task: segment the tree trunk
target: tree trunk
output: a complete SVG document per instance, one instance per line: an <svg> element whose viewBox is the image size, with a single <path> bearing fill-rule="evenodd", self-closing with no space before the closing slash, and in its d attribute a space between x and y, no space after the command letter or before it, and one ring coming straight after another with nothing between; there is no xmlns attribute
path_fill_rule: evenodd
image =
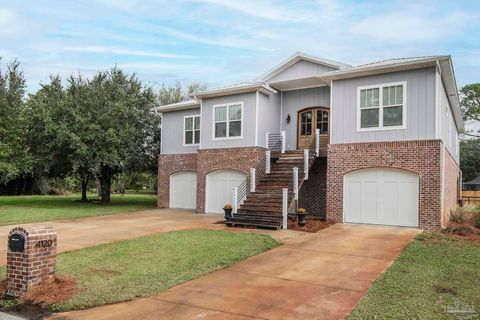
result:
<svg viewBox="0 0 480 320"><path fill-rule="evenodd" d="M101 199L102 204L110 204L110 196L111 188L112 174L109 166L102 166L100 174L100 179Z"/></svg>
<svg viewBox="0 0 480 320"><path fill-rule="evenodd" d="M87 195L88 182L89 178L87 176L86 178L82 178L81 185L82 191L82 195L81 202L88 202Z"/></svg>

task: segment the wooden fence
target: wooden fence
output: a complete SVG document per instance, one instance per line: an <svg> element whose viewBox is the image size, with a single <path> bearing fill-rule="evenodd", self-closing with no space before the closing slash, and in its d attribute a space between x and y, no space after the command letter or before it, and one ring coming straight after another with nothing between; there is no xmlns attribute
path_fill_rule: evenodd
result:
<svg viewBox="0 0 480 320"><path fill-rule="evenodd" d="M480 205L480 191L462 191L461 194L461 200L460 198L461 204L462 206L466 204Z"/></svg>

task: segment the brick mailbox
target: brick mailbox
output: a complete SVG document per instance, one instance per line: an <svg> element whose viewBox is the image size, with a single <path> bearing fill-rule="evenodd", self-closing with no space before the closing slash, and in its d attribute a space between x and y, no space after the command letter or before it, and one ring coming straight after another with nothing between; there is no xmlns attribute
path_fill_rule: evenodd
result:
<svg viewBox="0 0 480 320"><path fill-rule="evenodd" d="M10 231L8 239L7 266L6 293L11 296L22 297L29 291L41 282L51 279L55 275L56 257L56 249L57 245L56 232L50 227L38 226L32 226L16 227Z"/></svg>

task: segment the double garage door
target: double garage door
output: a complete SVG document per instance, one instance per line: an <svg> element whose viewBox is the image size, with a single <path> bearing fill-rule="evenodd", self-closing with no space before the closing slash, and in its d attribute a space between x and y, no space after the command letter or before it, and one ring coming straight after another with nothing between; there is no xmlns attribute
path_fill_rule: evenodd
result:
<svg viewBox="0 0 480 320"><path fill-rule="evenodd" d="M244 180L246 176L244 173L233 170L218 170L210 173L206 177L205 212L210 213L222 213L225 203L233 203L233 188L239 186ZM196 204L197 174L193 171L181 171L170 176L170 208L196 209Z"/></svg>
<svg viewBox="0 0 480 320"><path fill-rule="evenodd" d="M416 174L402 170L383 168L374 168L355 171L344 176L344 222L355 223L378 224L384 225L418 227L418 221L419 178Z"/></svg>

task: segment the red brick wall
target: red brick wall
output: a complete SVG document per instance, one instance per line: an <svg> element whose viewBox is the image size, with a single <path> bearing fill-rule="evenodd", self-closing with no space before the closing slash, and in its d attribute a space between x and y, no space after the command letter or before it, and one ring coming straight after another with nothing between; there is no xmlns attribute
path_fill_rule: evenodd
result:
<svg viewBox="0 0 480 320"><path fill-rule="evenodd" d="M250 174L250 168L255 167L265 154L266 149L258 147L246 147L242 148L233 148L211 149L202 149L198 150L197 182L197 213L205 213L205 199L206 175L212 171L224 169L232 169L240 171L246 174Z"/></svg>
<svg viewBox="0 0 480 320"><path fill-rule="evenodd" d="M441 181L440 168L441 140L424 140L420 141L407 141L335 144L329 145L328 152L327 191L327 219L343 223L343 183L344 175L354 170L378 167L387 167L407 170L419 174L419 227L428 230L438 230L441 225Z"/></svg>
<svg viewBox="0 0 480 320"><path fill-rule="evenodd" d="M444 199L443 222L443 227L449 221L450 215L451 210L456 208L458 202L459 178L460 170L458 165L445 147L444 182Z"/></svg>
<svg viewBox="0 0 480 320"><path fill-rule="evenodd" d="M158 191L157 206L161 208L165 208L169 207L169 203L170 175L181 170L192 170L197 172L197 213L205 213L205 198L206 176L210 172L223 169L224 170L231 169L240 171L248 175L251 167L255 167L260 160L265 154L266 149L258 147L245 147L243 148L202 149L199 149L196 154L182 154L160 155L159 160Z"/></svg>
<svg viewBox="0 0 480 320"><path fill-rule="evenodd" d="M51 227L44 227L36 224L36 226L16 227L10 231L9 236L15 233L23 235L25 239L24 252L14 252L8 249L7 256L7 265L6 294L17 297L22 297L29 291L37 285L44 281L51 280L55 273L57 240L56 233Z"/></svg>
<svg viewBox="0 0 480 320"><path fill-rule="evenodd" d="M299 191L299 207L302 207L306 209L310 216L322 219L326 219L326 201L327 179L327 162L326 158L317 158L310 170L309 175L309 179L303 183Z"/></svg>
<svg viewBox="0 0 480 320"><path fill-rule="evenodd" d="M158 208L168 208L169 206L170 175L179 171L185 170L189 170L196 171L197 167L197 153L191 154L168 154L159 156L158 169L158 180L157 203Z"/></svg>

